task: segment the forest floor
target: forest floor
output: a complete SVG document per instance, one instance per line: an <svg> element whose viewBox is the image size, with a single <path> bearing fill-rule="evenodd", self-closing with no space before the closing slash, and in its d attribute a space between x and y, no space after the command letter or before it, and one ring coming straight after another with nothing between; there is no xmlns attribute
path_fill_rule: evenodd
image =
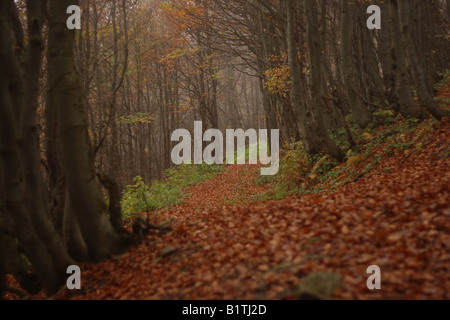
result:
<svg viewBox="0 0 450 320"><path fill-rule="evenodd" d="M283 199L260 201L257 196L269 191L269 185L258 183L259 168L252 165L227 166L223 173L186 191L190 195L182 204L163 210L151 219L152 224L171 224L173 231L163 235L155 233L145 238L142 244L124 255L103 263L84 265L82 269L82 290L75 292L65 290L54 298L63 299L295 299L310 288L316 293L336 299L450 299L450 122L448 118L430 127L426 140L417 147L407 151L397 150L386 156L386 142L380 144L374 154L383 154L378 165L366 173L331 192L325 183L320 193L291 196ZM366 283L368 277L367 268L374 264L381 268L381 290L368 290ZM419 129L402 138L406 140L425 134ZM355 165L354 170L361 173L364 168Z"/></svg>
<svg viewBox="0 0 450 320"><path fill-rule="evenodd" d="M379 166L357 181L348 184L333 192L310 195L294 196L279 200L252 202L253 197L266 191L268 186L257 186L256 181L259 170L250 166L231 166L218 176L191 188L186 192L192 195L182 204L161 212L153 222L157 224L168 220L172 222L173 231L161 237L155 235L147 238L143 244L116 260L94 265L88 265L83 268L83 292L72 296L67 290L61 297L80 299L293 299L297 297L302 280L312 273L331 273L323 276L320 292L324 293L336 274L342 276L339 288L331 296L337 299L450 299L450 161L449 154L450 121L446 120L434 128L434 134L421 150L412 154L399 153L382 160ZM378 264L382 272L382 290L367 290L367 267Z"/></svg>

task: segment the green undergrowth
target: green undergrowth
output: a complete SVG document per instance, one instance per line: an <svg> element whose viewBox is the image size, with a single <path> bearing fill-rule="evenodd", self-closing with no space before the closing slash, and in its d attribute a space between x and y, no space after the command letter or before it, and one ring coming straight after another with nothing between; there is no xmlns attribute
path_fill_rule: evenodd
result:
<svg viewBox="0 0 450 320"><path fill-rule="evenodd" d="M433 89L437 91L435 92L439 92L440 91L450 83L450 71L448 68L446 71L438 74L438 75L441 80L433 86Z"/></svg>
<svg viewBox="0 0 450 320"><path fill-rule="evenodd" d="M149 185L145 183L142 177L138 177L134 178L132 184L127 186L124 191L121 202L122 210L122 214L125 219L132 218L138 214L144 212L151 212L169 206L180 204L188 195L184 193L185 189L191 186L209 179L219 174L223 171L223 166L215 165L180 165L166 171L164 181L153 180Z"/></svg>

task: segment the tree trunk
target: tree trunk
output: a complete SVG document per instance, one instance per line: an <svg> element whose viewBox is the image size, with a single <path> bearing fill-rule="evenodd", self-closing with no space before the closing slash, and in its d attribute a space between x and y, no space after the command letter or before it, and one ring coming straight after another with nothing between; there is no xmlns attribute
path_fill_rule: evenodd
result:
<svg viewBox="0 0 450 320"><path fill-rule="evenodd" d="M356 92L357 88L354 63L351 37L352 39L352 27L353 25L350 10L351 6L354 6L354 3L350 3L346 0L341 0L341 33L342 41L341 48L344 78L350 108L353 116L356 122L360 127L364 128L371 124L373 119L371 114L367 108L362 103Z"/></svg>
<svg viewBox="0 0 450 320"><path fill-rule="evenodd" d="M36 117L38 106L38 100L40 85L40 77L43 45L42 36L42 29L45 7L45 1L41 0L27 0L28 35L29 39L28 41L25 66L27 75L24 79L25 85L24 103L22 107L21 118L21 136L19 141L21 153L21 160L24 179L25 192L24 197L28 212L34 212L31 216L33 224L39 236L45 244L53 259L58 272L62 274L66 272L67 266L72 262L58 234L55 229L49 213L48 198L40 167L41 164L38 131Z"/></svg>
<svg viewBox="0 0 450 320"><path fill-rule="evenodd" d="M94 168L94 155L88 134L86 114L82 100L80 80L75 68L73 47L75 34L66 28L66 10L69 5L73 5L75 1L67 0L50 0L49 4L50 24L48 46L48 78L49 86L53 91L52 97L57 108L62 149L63 166L71 201L74 209L85 241L88 249L90 259L94 261L100 261L108 257L113 253L122 249L122 239L114 230L107 216L106 206Z"/></svg>
<svg viewBox="0 0 450 320"><path fill-rule="evenodd" d="M14 56L11 38L12 32L9 17L14 15L16 9L14 1L2 1L0 5L0 40L2 44L0 52L0 64L3 74L0 80L0 169L3 173L1 182L6 201L6 210L11 213L13 220L17 238L21 247L35 269L45 289L50 294L56 292L64 281L66 268L72 261L68 255L51 223L45 202L46 201L40 169L40 163L37 132L34 114L36 112L41 53L41 40L40 35L43 15L44 1L27 1L28 23L28 42L25 55ZM20 65L24 65L24 70L20 69Z"/></svg>
<svg viewBox="0 0 450 320"><path fill-rule="evenodd" d="M382 20L381 22L383 27L380 31L379 56L382 69L384 84L385 95L390 103L394 94L394 75L392 71L392 63L391 52L392 46L390 42L390 37L389 30L391 29L389 26L389 3L382 3L382 10L385 14L382 14Z"/></svg>
<svg viewBox="0 0 450 320"><path fill-rule="evenodd" d="M89 255L85 240L84 240L72 202L70 198L69 192L66 192L65 207L64 211L63 228L63 236L68 251L73 259L79 262L89 261Z"/></svg>
<svg viewBox="0 0 450 320"><path fill-rule="evenodd" d="M415 102L412 98L410 85L410 81L408 81L408 76L406 64L406 58L405 43L402 39L401 34L400 23L398 19L398 10L397 1L391 0L390 5L391 18L390 21L393 28L392 33L392 39L393 47L392 51L393 55L393 69L395 73L395 84L396 102L402 115L406 117L419 117L419 110Z"/></svg>
<svg viewBox="0 0 450 320"><path fill-rule="evenodd" d="M63 275L58 273L54 267L53 260L46 248L42 240L38 237L25 202L22 180L20 152L18 146L17 129L14 124L16 123L14 115L12 102L8 90L8 72L0 78L0 154L1 158L0 163L1 167L0 170L4 173L2 183L4 187L7 204L7 209L12 214L19 241L26 255L35 268L42 281L44 286L49 293L53 293L57 291L63 280ZM9 29L5 28L3 22L8 20L7 16L2 18L3 12L2 3L0 6L0 33L6 33L6 37L0 34L0 38L2 45L2 53L0 53L0 64L3 70L7 70L4 63L3 52L11 48L3 40L10 37ZM11 60L6 63L11 65Z"/></svg>
<svg viewBox="0 0 450 320"><path fill-rule="evenodd" d="M434 99L431 86L428 78L424 71L423 62L423 58L417 49L412 38L410 29L410 25L412 22L410 19L410 0L397 0L398 8L398 16L401 26L401 36L404 48L411 65L419 98L422 104L436 119L441 120L446 115L444 111L440 109Z"/></svg>
<svg viewBox="0 0 450 320"><path fill-rule="evenodd" d="M337 146L330 137L328 130L325 124L323 116L320 111L325 109L322 85L324 85L321 78L321 64L320 59L323 58L321 51L320 44L317 42L319 38L318 30L317 1L304 1L304 9L307 20L307 33L311 75L311 93L313 100L314 107L313 108L313 127L314 129L313 138L315 150L323 151L329 154L334 158L341 162L344 159L345 155Z"/></svg>
<svg viewBox="0 0 450 320"><path fill-rule="evenodd" d="M305 150L309 153L314 152L310 139L311 139L308 128L308 117L306 107L301 98L301 72L298 60L298 49L295 34L295 24L296 0L289 0L287 7L287 31L288 53L291 81L291 89L290 94L296 121L298 125L299 131Z"/></svg>

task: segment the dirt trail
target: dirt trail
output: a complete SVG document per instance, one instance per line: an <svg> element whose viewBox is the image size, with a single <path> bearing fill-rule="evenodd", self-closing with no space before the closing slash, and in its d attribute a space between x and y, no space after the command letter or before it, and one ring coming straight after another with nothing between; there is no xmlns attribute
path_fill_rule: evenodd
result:
<svg viewBox="0 0 450 320"><path fill-rule="evenodd" d="M160 215L159 220L166 218L167 219L175 218L180 222L193 223L190 220L198 218L198 214L208 214L208 212L223 208L225 206L241 204L247 204L253 200L253 198L263 193L268 190L268 186L257 186L255 183L259 173L260 166L243 165L226 166L224 172L218 176L211 179L200 184L190 187L186 192L189 196L183 201L183 203L168 210L163 211Z"/></svg>

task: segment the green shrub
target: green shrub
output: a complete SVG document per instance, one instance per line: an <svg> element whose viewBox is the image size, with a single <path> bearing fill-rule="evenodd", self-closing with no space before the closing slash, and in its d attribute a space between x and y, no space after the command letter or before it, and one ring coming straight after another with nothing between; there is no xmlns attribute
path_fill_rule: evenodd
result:
<svg viewBox="0 0 450 320"><path fill-rule="evenodd" d="M142 212L151 212L162 208L166 206L170 206L180 204L185 196L183 189L206 180L213 177L222 171L224 167L217 165L204 165L182 165L166 171L166 181L152 181L150 186L145 183L142 177L137 177L133 179L133 183L125 188L121 202L123 217L128 218Z"/></svg>
<svg viewBox="0 0 450 320"><path fill-rule="evenodd" d="M167 170L165 174L167 179L167 181L170 185L177 186L182 188L186 188L195 184L202 182L211 178L215 176L223 171L223 166L214 164L210 166L204 163L201 165L190 165L184 164L171 169Z"/></svg>
<svg viewBox="0 0 450 320"><path fill-rule="evenodd" d="M312 168L310 158L305 151L301 142L297 142L285 146L283 153L280 158L280 169L277 175L268 178L274 184L270 193L272 194L271 198L281 198L293 193L299 192L303 185L307 183L309 178L308 175Z"/></svg>
<svg viewBox="0 0 450 320"><path fill-rule="evenodd" d="M140 177L136 177L133 181L132 185L127 186L124 192L121 203L123 216L127 218L141 212L150 212L161 208L168 205L175 205L181 203L181 199L183 195L180 187L175 186L159 181L152 181L151 187L144 183L143 179Z"/></svg>

